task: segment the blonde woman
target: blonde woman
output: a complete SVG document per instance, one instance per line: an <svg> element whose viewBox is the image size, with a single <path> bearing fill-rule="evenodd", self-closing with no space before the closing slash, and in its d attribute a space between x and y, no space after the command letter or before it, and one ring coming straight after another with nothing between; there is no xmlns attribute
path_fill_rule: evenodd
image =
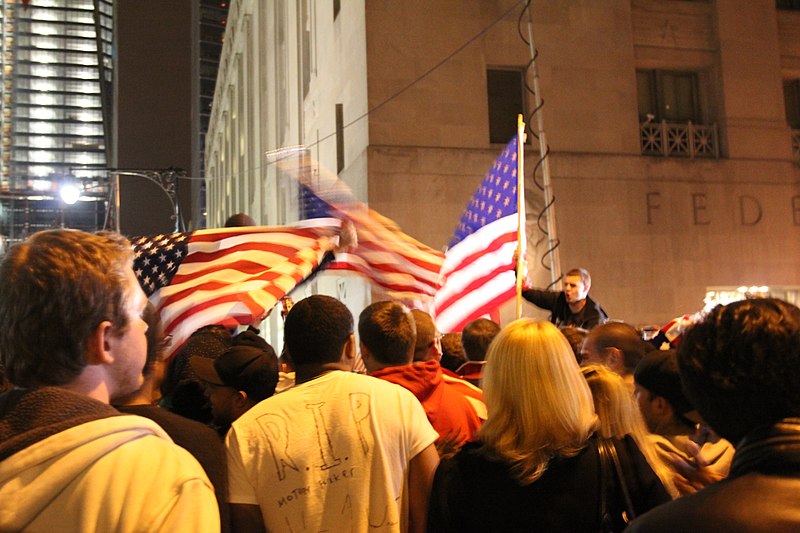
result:
<svg viewBox="0 0 800 533"><path fill-rule="evenodd" d="M620 375L603 365L588 365L581 369L591 391L595 409L600 421L598 432L602 437L621 439L628 435L632 438L650 466L659 477L673 499L680 495L672 480L672 473L658 456L654 447L648 437L648 432L635 398L631 393L630 387Z"/></svg>
<svg viewBox="0 0 800 533"><path fill-rule="evenodd" d="M514 322L501 331L490 346L482 384L489 417L478 433L479 441L466 445L453 459L442 462L436 473L431 496L428 531L546 531L597 532L601 526L601 494L606 494L607 507L614 512L614 527L622 530L622 495L614 482L601 492L599 458L594 433L598 426L590 391L567 340L550 322L522 319ZM637 514L671 499L632 439L627 438L615 442Z"/></svg>

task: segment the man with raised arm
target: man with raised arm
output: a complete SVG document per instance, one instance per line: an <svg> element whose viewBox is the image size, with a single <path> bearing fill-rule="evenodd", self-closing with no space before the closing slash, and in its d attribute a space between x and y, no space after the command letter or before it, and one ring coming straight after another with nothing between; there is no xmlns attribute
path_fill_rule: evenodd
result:
<svg viewBox="0 0 800 533"><path fill-rule="evenodd" d="M537 307L551 311L550 321L558 327L570 325L586 329L590 329L607 321L608 317L601 305L590 298L588 294L591 287L591 278L589 272L582 268L575 268L566 273L563 283L563 291L557 291L529 288L522 291L522 296Z"/></svg>

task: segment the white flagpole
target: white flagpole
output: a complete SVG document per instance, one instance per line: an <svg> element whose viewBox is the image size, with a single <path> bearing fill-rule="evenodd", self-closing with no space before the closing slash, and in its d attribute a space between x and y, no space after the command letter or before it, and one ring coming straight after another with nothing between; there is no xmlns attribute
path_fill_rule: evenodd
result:
<svg viewBox="0 0 800 533"><path fill-rule="evenodd" d="M537 124L537 133L542 161L543 188L545 212L545 217L548 235L547 236L551 283L555 284L561 276L561 270L559 252L557 246L557 239L555 213L550 176L549 157L546 157L548 146L544 129L541 105L542 101L540 96L538 72L536 65L536 52L533 37L533 18L532 9L529 4L528 38L531 57L531 70L533 82L534 104L536 110Z"/></svg>

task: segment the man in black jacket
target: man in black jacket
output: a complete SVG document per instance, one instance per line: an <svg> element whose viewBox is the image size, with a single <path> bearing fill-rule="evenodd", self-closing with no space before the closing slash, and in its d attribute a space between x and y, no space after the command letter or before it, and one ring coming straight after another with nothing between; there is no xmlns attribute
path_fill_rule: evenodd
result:
<svg viewBox="0 0 800 533"><path fill-rule="evenodd" d="M657 508L637 519L628 530L633 532L702 531L710 530L748 532L800 531L800 523L800 410L800 308L775 299L753 299L717 307L687 333L679 348L679 367L684 390L699 412L716 432L737 446L728 478L698 492Z"/></svg>
<svg viewBox="0 0 800 533"><path fill-rule="evenodd" d="M591 285L591 278L589 272L581 267L569 271L564 278L564 291L556 291L536 289L526 289L521 293L524 298L538 307L551 311L550 321L558 327L570 325L585 329L589 329L607 321L607 315L601 306L592 300L588 295Z"/></svg>

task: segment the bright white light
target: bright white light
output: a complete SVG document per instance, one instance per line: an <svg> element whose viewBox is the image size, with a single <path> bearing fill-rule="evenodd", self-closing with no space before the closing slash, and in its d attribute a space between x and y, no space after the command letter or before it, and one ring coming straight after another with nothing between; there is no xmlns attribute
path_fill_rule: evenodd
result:
<svg viewBox="0 0 800 533"><path fill-rule="evenodd" d="M74 104L78 107L85 108L91 108L95 107L95 100L92 98L80 98L75 100Z"/></svg>
<svg viewBox="0 0 800 533"><path fill-rule="evenodd" d="M53 173L54 171L52 167L44 166L32 166L29 171L32 175L38 177L44 177L49 175Z"/></svg>
<svg viewBox="0 0 800 533"><path fill-rule="evenodd" d="M48 163L54 161L54 156L51 152L38 150L40 151L30 151L29 156L30 161L35 162L41 162Z"/></svg>
<svg viewBox="0 0 800 533"><path fill-rule="evenodd" d="M34 122L30 124L30 131L34 133L48 134L55 133L55 127L53 124L44 122Z"/></svg>
<svg viewBox="0 0 800 533"><path fill-rule="evenodd" d="M738 287L737 291L741 293L745 293L748 292L748 287L746 286L742 286Z"/></svg>
<svg viewBox="0 0 800 533"><path fill-rule="evenodd" d="M48 180L31 180L31 189L38 191L48 191L52 190L52 182Z"/></svg>
<svg viewBox="0 0 800 533"><path fill-rule="evenodd" d="M56 69L52 67L43 65L32 65L31 72L32 76L39 77L56 77L57 73Z"/></svg>
<svg viewBox="0 0 800 533"><path fill-rule="evenodd" d="M43 79L37 79L32 81L32 89L39 91L55 91L56 87L55 83L49 80Z"/></svg>
<svg viewBox="0 0 800 533"><path fill-rule="evenodd" d="M94 158L91 154L83 153L79 153L75 158L75 162L79 164L85 164L83 165L95 163Z"/></svg>
<svg viewBox="0 0 800 533"><path fill-rule="evenodd" d="M40 136L41 137L31 137L29 143L31 147L40 148L51 148L55 146L55 142L52 138Z"/></svg>
<svg viewBox="0 0 800 533"><path fill-rule="evenodd" d="M30 117L34 119L45 120L52 120L56 118L56 113L54 109L44 108L32 108L30 112Z"/></svg>
<svg viewBox="0 0 800 533"><path fill-rule="evenodd" d="M31 61L37 63L41 63L45 64L54 63L58 61L55 55L51 53L42 52L39 52L31 54Z"/></svg>
<svg viewBox="0 0 800 533"><path fill-rule="evenodd" d="M80 196L80 191L75 185L71 184L63 184L60 189L60 194L61 198L66 204L71 205L76 203Z"/></svg>
<svg viewBox="0 0 800 533"><path fill-rule="evenodd" d="M86 137L91 136L102 135L102 128L100 125L94 126L88 125L80 126L75 129L75 134Z"/></svg>
<svg viewBox="0 0 800 533"><path fill-rule="evenodd" d="M769 292L769 287L767 286L761 286L758 288L758 292L762 293L766 293Z"/></svg>
<svg viewBox="0 0 800 533"><path fill-rule="evenodd" d="M99 121L102 118L99 111L91 110L89 111L85 111L77 114L77 119L81 122L87 123Z"/></svg>
<svg viewBox="0 0 800 533"><path fill-rule="evenodd" d="M56 104L56 100L54 96L49 94L36 94L33 99L33 103L38 105L49 106Z"/></svg>
<svg viewBox="0 0 800 533"><path fill-rule="evenodd" d="M35 34L42 35L58 35L58 29L53 26L48 24L39 23L35 23L31 25L31 32Z"/></svg>

